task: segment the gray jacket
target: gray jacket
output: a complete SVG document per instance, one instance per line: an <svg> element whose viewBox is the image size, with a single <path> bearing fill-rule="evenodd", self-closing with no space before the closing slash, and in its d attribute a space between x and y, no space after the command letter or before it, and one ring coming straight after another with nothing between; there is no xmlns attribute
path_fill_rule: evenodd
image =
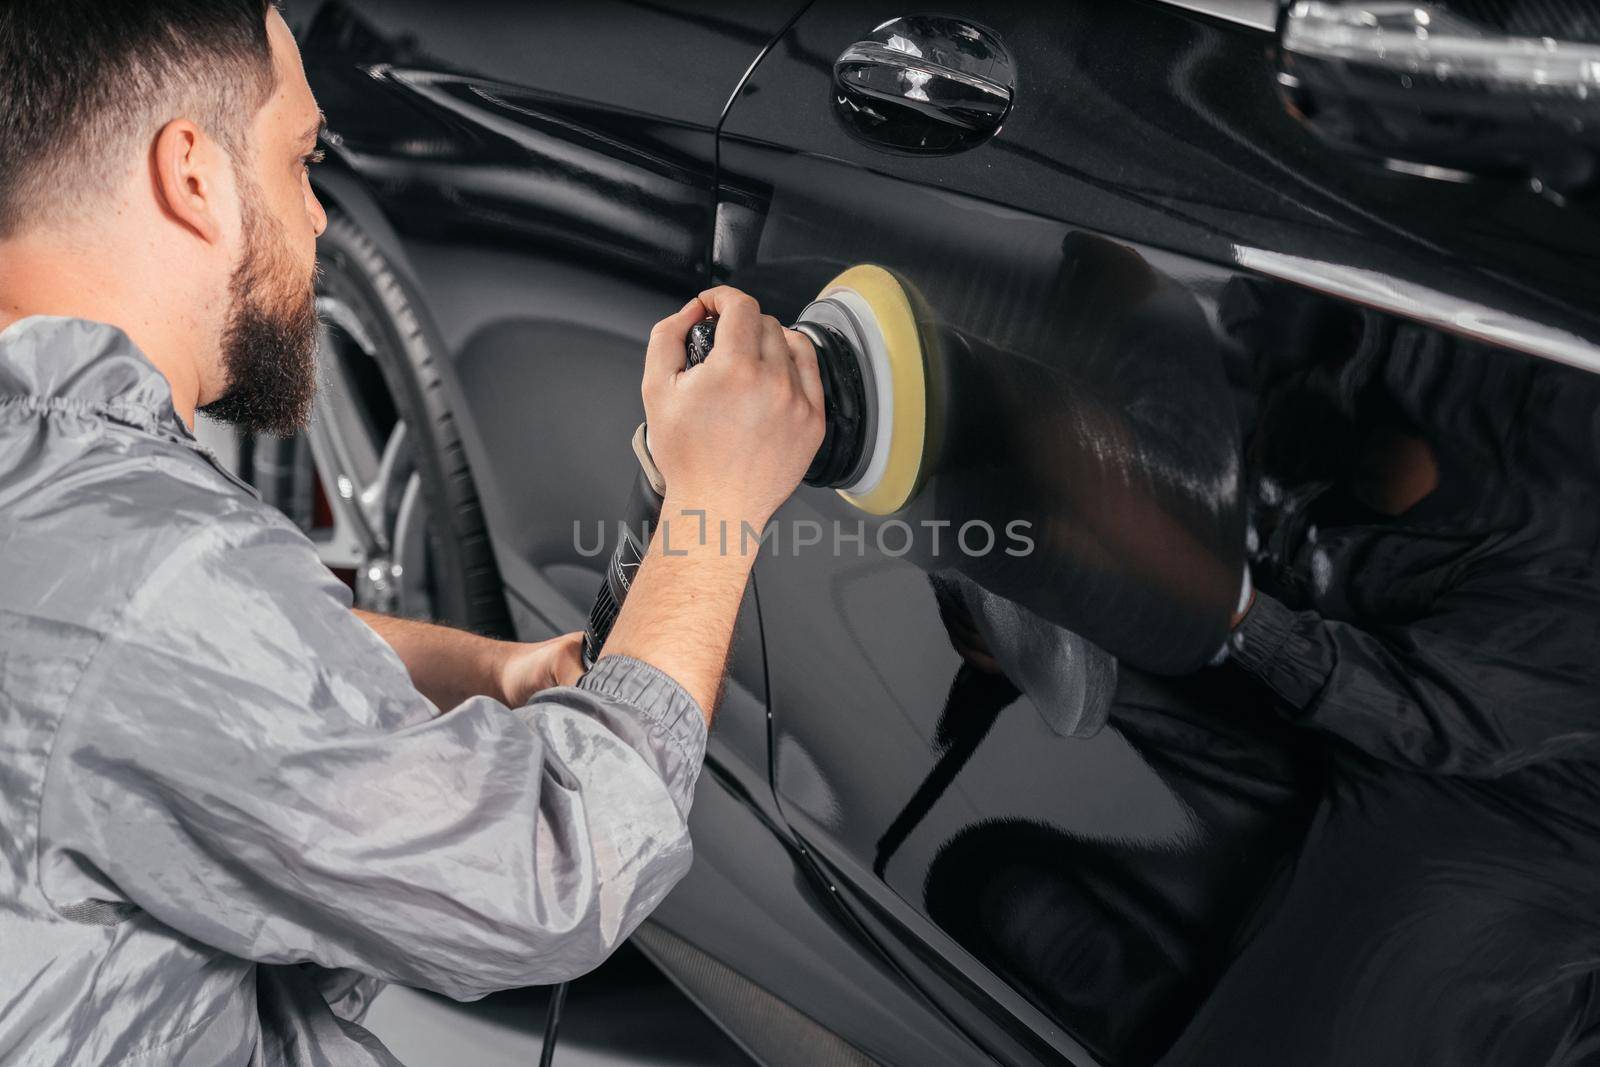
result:
<svg viewBox="0 0 1600 1067"><path fill-rule="evenodd" d="M392 648L349 611L349 592L321 566L307 537L214 462L175 415L166 381L119 329L78 320L30 317L0 334L0 1020L0 1061L9 1064L390 1064L396 1061L355 1022L383 979L470 1000L493 990L572 978L601 962L685 873L691 860L686 818L704 750L705 726L696 703L669 677L640 661L609 657L580 682L517 709L477 697L442 715L416 690Z"/></svg>

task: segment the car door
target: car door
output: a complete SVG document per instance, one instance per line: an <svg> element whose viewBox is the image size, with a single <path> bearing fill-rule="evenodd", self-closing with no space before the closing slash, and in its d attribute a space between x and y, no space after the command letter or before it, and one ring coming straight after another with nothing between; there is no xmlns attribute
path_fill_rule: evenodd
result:
<svg viewBox="0 0 1600 1067"><path fill-rule="evenodd" d="M782 813L820 871L902 967L991 1054L1010 1062L1151 1059L1187 1020L1246 909L1298 837L1315 771L1308 752L1220 673L1194 670L1222 643L1245 552L1238 439L1255 403L1236 325L1240 301L1273 301L1283 293L1239 265L1335 292L1342 276L1443 286L1466 301L1594 331L1574 282L1559 269L1570 228L1534 197L1499 199L1410 176L1363 169L1319 145L1287 115L1275 92L1269 20L1215 18L1162 3L989 4L945 10L990 63L999 43L1014 96L998 133L936 150L895 135L894 121L840 90L834 62L863 39L915 57L925 45L904 9L816 0L749 76L722 126L713 278L746 288L787 322L838 272L863 261L886 266L910 291L929 349L929 449L924 487L903 512L864 516L831 492L804 487L779 515L779 542L757 564L768 656L774 787ZM1083 634L1122 660L1114 704L1103 727L1062 713L1083 691L1016 691L964 660L948 587L929 573L964 575L1061 633ZM956 538L969 521L1002 532L1013 519L1028 523L1030 552L972 552ZM1223 750L1237 774L1225 783L1196 769ZM1495 266L1513 254L1534 286L1507 283Z"/></svg>
<svg viewBox="0 0 1600 1067"><path fill-rule="evenodd" d="M961 153L912 157L853 139L833 112L832 60L896 11L816 3L756 70L724 124L715 274L753 291L772 312L790 319L831 277L858 261L884 265L913 291L930 347L931 477L905 512L882 519L860 514L832 492L804 488L779 517L779 531L822 529L817 547L781 544L757 563L768 651L775 791L788 822L891 954L993 1055L1013 1063L1088 1058L1121 1040L1098 1023L1099 1005L1057 979L1060 961L1028 961L1012 924L1029 921L1038 943L1063 942L1101 926L1099 952L1125 955L1120 995L1173 980L1161 957L1171 927L1202 921L1220 894L1226 844L1213 839L1215 863L1202 857L1208 827L1128 732L1116 726L1064 737L1049 708L962 664L928 572L962 572L1111 645L1143 644L1148 661L1222 633L1216 608L1237 590L1242 542L1232 501L1195 497L1184 486L1224 484L1233 473L1235 422L1211 326L1194 288L1225 280L1201 263L1098 233L1127 225L1107 211L1093 230L1013 195L1018 158L1031 147L1024 116L1048 105L1052 28L1036 10L984 8L984 27L1015 53L1017 105L999 138ZM1098 540L1133 544L1142 531L1166 530L1146 558L1115 564L1073 590L1048 579L1068 572L1051 524L1108 500ZM1168 914L1142 916L1093 881L1182 880ZM1097 421L1141 456L1137 470L1099 461L1089 445ZM1118 204L1120 197L1049 174L1054 193ZM1019 559L1005 554L1008 531L1025 530L1043 555ZM1060 597L1098 604L1098 620L1061 607ZM1098 873L1074 884L1054 869L1067 862ZM1036 899L1005 891L1005 879L1028 883ZM1111 502L1112 482L1136 488ZM1105 970L1081 977L1103 987Z"/></svg>

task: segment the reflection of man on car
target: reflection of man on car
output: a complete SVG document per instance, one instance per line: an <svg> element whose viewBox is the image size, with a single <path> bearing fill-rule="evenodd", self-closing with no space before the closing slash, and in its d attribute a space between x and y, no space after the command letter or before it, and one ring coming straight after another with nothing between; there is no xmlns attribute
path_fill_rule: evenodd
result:
<svg viewBox="0 0 1600 1067"><path fill-rule="evenodd" d="M1268 688L1285 716L1328 737L1330 783L1298 860L1273 887L1242 950L1170 1058L1175 1063L1216 1063L1219 1050L1248 1047L1261 1063L1589 1063L1600 1050L1600 805L1600 510L1600 382L1586 374L1364 314L1351 357L1313 359L1277 389L1256 433L1259 550L1252 569L1261 590L1230 641L1233 663Z"/></svg>
<svg viewBox="0 0 1600 1067"><path fill-rule="evenodd" d="M1041 826L1000 824L974 828L948 844L928 878L929 907L950 931L1068 1019L1081 1020L1087 1041L1111 1062L1151 1062L1181 1029L1163 1064L1583 1063L1600 1054L1600 765L1600 511L1600 383L1588 375L1367 314L1317 317L1316 303L1276 295L1273 315L1250 312L1266 400L1250 439L1254 597L1229 640L1230 662L1173 685L1125 669L1110 719L1191 803L1202 794L1234 804L1200 847L1246 846L1239 859L1252 872L1198 913L1182 858L1143 862ZM1300 730L1295 737L1256 717L1263 705ZM1256 838L1236 833L1261 818Z"/></svg>

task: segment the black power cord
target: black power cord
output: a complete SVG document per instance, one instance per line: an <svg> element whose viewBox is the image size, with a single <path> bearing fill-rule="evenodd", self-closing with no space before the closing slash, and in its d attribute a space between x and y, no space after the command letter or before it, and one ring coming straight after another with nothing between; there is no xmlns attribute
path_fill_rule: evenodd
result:
<svg viewBox="0 0 1600 1067"><path fill-rule="evenodd" d="M568 989L569 982L562 982L554 987L547 1011L539 1067L551 1067L557 1040L557 1033L560 1016Z"/></svg>

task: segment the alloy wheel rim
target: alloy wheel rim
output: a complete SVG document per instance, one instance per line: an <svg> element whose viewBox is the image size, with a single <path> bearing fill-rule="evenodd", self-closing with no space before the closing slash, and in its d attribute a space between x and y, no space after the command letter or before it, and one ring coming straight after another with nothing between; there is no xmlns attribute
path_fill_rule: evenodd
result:
<svg viewBox="0 0 1600 1067"><path fill-rule="evenodd" d="M326 521L315 523L310 535L321 561L352 585L356 607L389 614L432 617L433 605L428 520L410 429L394 410L379 364L379 342L353 306L335 295L319 294L318 360L321 377L307 434L316 484L313 489L326 505Z"/></svg>

